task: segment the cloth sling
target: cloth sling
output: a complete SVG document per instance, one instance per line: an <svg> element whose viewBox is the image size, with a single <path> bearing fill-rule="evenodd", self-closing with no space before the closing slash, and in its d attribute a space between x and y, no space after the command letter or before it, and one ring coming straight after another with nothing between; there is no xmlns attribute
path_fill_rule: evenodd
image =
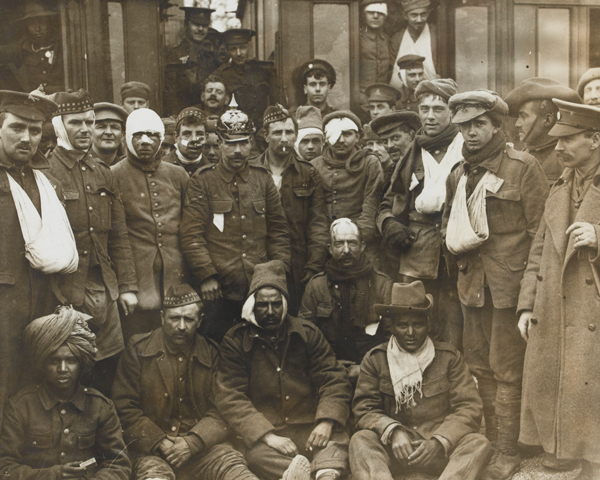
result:
<svg viewBox="0 0 600 480"><path fill-rule="evenodd" d="M467 201L466 194L467 174L463 175L458 184L448 223L446 237L446 245L452 254L457 255L475 250L489 238L489 229L486 210L486 191L497 193L504 181L491 172L488 169Z"/></svg>
<svg viewBox="0 0 600 480"><path fill-rule="evenodd" d="M408 405L413 402L414 396L417 392L422 396L422 388L423 374L428 366L433 362L435 355L435 348L432 340L427 336L425 341L421 347L414 353L406 352L398 343L394 335L392 335L388 344L387 351L387 357L396 403L396 414L404 405Z"/></svg>
<svg viewBox="0 0 600 480"><path fill-rule="evenodd" d="M412 38L407 28L404 33L394 64L392 76L389 84L400 89L403 83L398 74L400 70L396 62L405 55L417 55L425 58L423 65L425 79L430 80L437 78L432 56L431 34L429 24L426 24L424 28L416 42Z"/></svg>
<svg viewBox="0 0 600 480"><path fill-rule="evenodd" d="M61 273L66 274L75 272L78 267L78 255L74 236L66 213L56 194L55 190L45 175L37 170L33 170L40 195L41 211L41 216L27 194L19 184L8 174L10 189L15 205L25 244L25 255L32 268L39 270L46 274Z"/></svg>
<svg viewBox="0 0 600 480"><path fill-rule="evenodd" d="M446 180L454 165L462 159L462 146L464 141L462 135L456 135L440 163L424 148L421 149L421 156L424 168L424 186L422 192L415 200L415 207L418 212L424 214L431 214L440 212L445 201L446 193Z"/></svg>

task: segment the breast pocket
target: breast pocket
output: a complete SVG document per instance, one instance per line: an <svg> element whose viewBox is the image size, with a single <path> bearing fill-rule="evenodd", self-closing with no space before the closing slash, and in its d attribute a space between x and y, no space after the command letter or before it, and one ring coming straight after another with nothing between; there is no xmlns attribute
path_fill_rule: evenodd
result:
<svg viewBox="0 0 600 480"><path fill-rule="evenodd" d="M40 450L50 449L52 445L52 435L49 433L40 433L30 432L27 436L25 442L25 449L29 451L29 453L34 453Z"/></svg>
<svg viewBox="0 0 600 480"><path fill-rule="evenodd" d="M88 209L90 212L90 226L100 231L106 232L112 228L112 210L113 204L116 200L116 194L103 185L90 195L90 199Z"/></svg>
<svg viewBox="0 0 600 480"><path fill-rule="evenodd" d="M294 204L291 209L291 212L286 212L289 214L298 219L307 218L308 214L310 199L316 187L307 187L309 186L296 186L292 187L293 192L294 196Z"/></svg>
<svg viewBox="0 0 600 480"><path fill-rule="evenodd" d="M431 414L435 409L440 414L446 411L449 404L449 394L450 384L447 378L443 376L443 378L431 381L423 385L423 396L426 400L428 408L431 408Z"/></svg>
<svg viewBox="0 0 600 480"><path fill-rule="evenodd" d="M90 432L92 433L82 433L78 435L78 448L81 450L89 450L93 448L95 444L95 432Z"/></svg>
<svg viewBox="0 0 600 480"><path fill-rule="evenodd" d="M266 235L266 202L263 198L259 200L252 200L253 205L253 209L255 214L253 223L257 229L257 233L261 232Z"/></svg>
<svg viewBox="0 0 600 480"><path fill-rule="evenodd" d="M211 232L219 234L226 230L225 223L225 215L232 211L233 204L233 200L229 199L221 200L213 200L215 199L209 201L210 210L213 216L210 219L211 227L207 227L213 230Z"/></svg>
<svg viewBox="0 0 600 480"><path fill-rule="evenodd" d="M520 191L516 188L501 189L496 193L488 192L486 199L486 209L490 233L495 233L499 234L515 232L526 227L526 222L522 211Z"/></svg>
<svg viewBox="0 0 600 480"><path fill-rule="evenodd" d="M78 202L80 198L80 195L78 191L63 190L65 201L65 209L71 225L74 230L79 230L87 228L87 219L83 218L78 218Z"/></svg>

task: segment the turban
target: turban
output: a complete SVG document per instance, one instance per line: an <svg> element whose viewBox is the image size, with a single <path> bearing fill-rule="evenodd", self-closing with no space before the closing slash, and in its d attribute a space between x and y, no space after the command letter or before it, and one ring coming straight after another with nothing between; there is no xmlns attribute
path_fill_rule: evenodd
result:
<svg viewBox="0 0 600 480"><path fill-rule="evenodd" d="M87 323L92 317L75 310L70 306L59 306L54 314L39 318L30 323L24 331L23 337L25 347L36 365L42 365L47 358L59 349L65 343L80 363L84 371L89 371L94 366L96 353L95 336L88 327Z"/></svg>
<svg viewBox="0 0 600 480"><path fill-rule="evenodd" d="M448 103L449 98L457 93L457 83L452 79L444 79L424 80L415 88L415 97L418 97L423 94L433 94L442 98Z"/></svg>
<svg viewBox="0 0 600 480"><path fill-rule="evenodd" d="M130 113L127 119L126 126L126 140L127 146L130 152L137 157L137 155L132 143L133 135L140 132L155 132L159 134L161 143L164 139L165 133L165 127L161 119L157 113L150 109L146 108L140 108Z"/></svg>

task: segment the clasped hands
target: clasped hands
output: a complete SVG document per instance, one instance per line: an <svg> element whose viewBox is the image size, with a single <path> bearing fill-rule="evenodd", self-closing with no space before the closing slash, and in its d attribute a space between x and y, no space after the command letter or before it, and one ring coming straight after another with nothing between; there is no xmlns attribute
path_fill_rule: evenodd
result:
<svg viewBox="0 0 600 480"><path fill-rule="evenodd" d="M191 456L191 450L186 440L182 437L173 437L168 435L158 444L157 449L161 455L172 467L177 468L181 467Z"/></svg>
<svg viewBox="0 0 600 480"><path fill-rule="evenodd" d="M315 426L308 439L305 446L306 450L312 450L315 448L322 448L326 447L331 437L333 429L333 423L328 420L324 420ZM282 454L287 456L294 457L299 453L297 448L293 441L287 437L279 436L271 432L269 432L261 438L261 441Z"/></svg>

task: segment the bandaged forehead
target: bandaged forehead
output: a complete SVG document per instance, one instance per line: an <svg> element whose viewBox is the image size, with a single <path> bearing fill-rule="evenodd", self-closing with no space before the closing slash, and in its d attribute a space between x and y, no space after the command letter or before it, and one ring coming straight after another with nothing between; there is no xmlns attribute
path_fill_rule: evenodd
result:
<svg viewBox="0 0 600 480"><path fill-rule="evenodd" d="M374 3L366 6L364 9L365 12L378 13L388 16L387 4L385 3Z"/></svg>
<svg viewBox="0 0 600 480"><path fill-rule="evenodd" d="M327 141L330 145L335 145L344 131L354 131L358 132L359 128L356 123L347 117L342 118L336 118L329 121L325 127L325 133Z"/></svg>

